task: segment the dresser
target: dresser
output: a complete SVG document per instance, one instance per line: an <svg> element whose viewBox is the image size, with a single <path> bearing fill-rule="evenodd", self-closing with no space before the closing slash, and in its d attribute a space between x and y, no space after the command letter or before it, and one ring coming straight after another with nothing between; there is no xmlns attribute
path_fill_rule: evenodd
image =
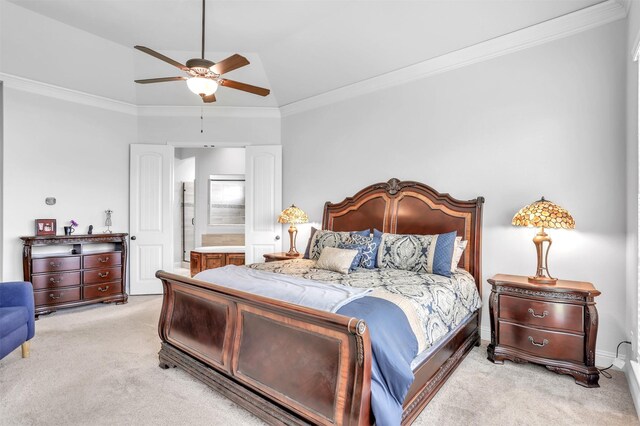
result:
<svg viewBox="0 0 640 426"><path fill-rule="evenodd" d="M600 293L591 283L576 281L558 280L555 285L545 285L530 283L527 277L521 276L499 274L488 280L492 287L489 303L491 328L491 343L488 347L488 359L497 364L502 364L505 359L515 362L530 362L540 364L554 372L573 376L577 384L587 387L599 387L599 373L595 365L595 349L598 325L598 315L594 300Z"/></svg>
<svg viewBox="0 0 640 426"><path fill-rule="evenodd" d="M126 303L128 298L126 291L127 233L108 234L59 236L31 236L21 237L23 244L23 266L24 280L32 282L33 286L36 318L40 315L50 313L60 309L96 303Z"/></svg>

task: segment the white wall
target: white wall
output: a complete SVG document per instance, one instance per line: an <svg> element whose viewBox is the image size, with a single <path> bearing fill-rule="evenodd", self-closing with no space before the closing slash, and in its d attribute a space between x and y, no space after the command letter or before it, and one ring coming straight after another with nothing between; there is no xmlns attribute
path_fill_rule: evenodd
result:
<svg viewBox="0 0 640 426"><path fill-rule="evenodd" d="M57 218L58 233L62 233L62 228L72 218L80 224L77 232L86 233L88 225L93 224L95 233L104 231L104 210L113 209L113 232L128 232L129 144L136 142L136 116L90 107L16 90L5 88L4 178L4 265L3 276L5 280L22 279L21 242L18 237L24 235L34 235L34 218ZM47 196L57 197L57 204L53 206L44 205Z"/></svg>
<svg viewBox="0 0 640 426"><path fill-rule="evenodd" d="M189 113L178 116L156 115L157 116L141 115L138 120L138 140L142 143L183 143L187 146L219 144L242 146L250 144L280 144L281 134L281 125L279 116L275 115L271 117L231 116L221 116L215 111L204 111L204 119L203 134L201 131L200 108L188 109Z"/></svg>
<svg viewBox="0 0 640 426"><path fill-rule="evenodd" d="M129 144L137 142L137 123L135 115L99 108L19 90L11 84L4 84L3 226L3 280L22 279L22 255L20 235L34 235L34 218L57 218L59 233L71 218L81 223L78 232L86 232L88 225L93 224L97 233L103 231L104 209L113 209L113 231L128 231L128 194ZM0 72L123 101L133 101L133 62L129 49L29 11L4 0L0 0ZM47 206L44 201L46 196L55 196L59 202L54 206Z"/></svg>
<svg viewBox="0 0 640 426"><path fill-rule="evenodd" d="M599 351L614 352L617 343L625 338L625 250L626 231L625 190L625 74L626 34L623 20L571 37L397 87L283 118L284 203L294 202L319 222L325 200L339 201L367 185L394 177L420 181L463 200L485 195L483 238L483 280L497 273L532 274L535 268L534 230L509 225L514 212L543 195L568 209L576 217L576 231L549 231L554 241L550 257L550 271L559 278L592 281L603 293L597 300L600 316ZM485 302L482 327L488 327L488 308ZM305 237L300 236L297 249L304 249ZM490 285L482 284L486 302Z"/></svg>

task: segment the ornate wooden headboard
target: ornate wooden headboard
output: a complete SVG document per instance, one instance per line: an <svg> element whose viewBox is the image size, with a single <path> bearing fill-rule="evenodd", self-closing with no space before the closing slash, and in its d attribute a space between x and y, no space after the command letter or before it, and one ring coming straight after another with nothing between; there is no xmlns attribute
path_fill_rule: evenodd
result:
<svg viewBox="0 0 640 426"><path fill-rule="evenodd" d="M481 245L483 196L467 201L458 200L447 194L441 194L425 184L412 181L403 181L393 178L387 182L374 184L363 189L353 196L338 203L325 202L322 225L323 229L338 231L350 231L376 228L387 233L410 234L437 234L455 231L469 243L459 264L474 276L479 292L481 288Z"/></svg>

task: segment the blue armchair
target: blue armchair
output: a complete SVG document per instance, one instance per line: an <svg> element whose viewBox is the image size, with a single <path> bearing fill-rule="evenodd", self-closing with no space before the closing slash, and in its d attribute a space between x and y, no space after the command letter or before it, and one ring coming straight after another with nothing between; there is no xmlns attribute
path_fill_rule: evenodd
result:
<svg viewBox="0 0 640 426"><path fill-rule="evenodd" d="M5 283L0 283L0 360L19 346L22 346L22 357L25 358L29 356L30 346L30 339L35 335L34 298L33 293L32 284L28 282L9 282Z"/></svg>

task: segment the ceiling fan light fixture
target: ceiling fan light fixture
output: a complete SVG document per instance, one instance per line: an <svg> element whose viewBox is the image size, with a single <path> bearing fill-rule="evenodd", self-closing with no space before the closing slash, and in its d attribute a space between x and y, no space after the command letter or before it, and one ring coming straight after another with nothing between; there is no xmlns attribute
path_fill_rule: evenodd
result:
<svg viewBox="0 0 640 426"><path fill-rule="evenodd" d="M201 77L192 77L187 80L187 85L190 90L195 94L202 96L202 95L207 96L214 94L218 88L218 84L215 80L207 78Z"/></svg>

